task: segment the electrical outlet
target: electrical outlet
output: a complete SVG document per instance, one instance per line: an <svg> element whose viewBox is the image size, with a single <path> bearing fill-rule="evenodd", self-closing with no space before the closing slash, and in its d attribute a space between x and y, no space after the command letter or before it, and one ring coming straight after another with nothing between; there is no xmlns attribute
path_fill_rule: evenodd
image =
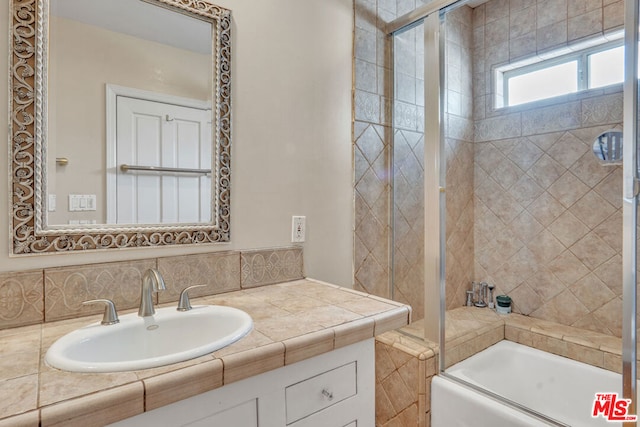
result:
<svg viewBox="0 0 640 427"><path fill-rule="evenodd" d="M306 216L292 216L292 237L291 242L298 243L305 242L306 228Z"/></svg>

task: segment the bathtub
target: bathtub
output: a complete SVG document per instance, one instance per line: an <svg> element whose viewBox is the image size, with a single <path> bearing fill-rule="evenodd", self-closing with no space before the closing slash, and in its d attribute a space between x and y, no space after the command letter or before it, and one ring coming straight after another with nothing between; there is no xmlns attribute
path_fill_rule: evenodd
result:
<svg viewBox="0 0 640 427"><path fill-rule="evenodd" d="M447 374L509 399L559 422L549 423L513 408L444 376L434 377L432 381L431 426L436 427L472 426L477 427L519 427L561 425L581 427L623 425L606 421L603 417L593 418L591 414L596 393L616 392L621 394L622 384L621 375L599 368L508 341L502 341L447 369Z"/></svg>

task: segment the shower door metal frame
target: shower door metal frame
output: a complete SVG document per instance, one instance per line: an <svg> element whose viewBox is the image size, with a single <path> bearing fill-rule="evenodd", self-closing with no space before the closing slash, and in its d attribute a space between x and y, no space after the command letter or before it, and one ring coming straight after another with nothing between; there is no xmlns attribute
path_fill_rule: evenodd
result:
<svg viewBox="0 0 640 427"><path fill-rule="evenodd" d="M424 28L424 201L425 208L424 265L424 339L439 343L439 352L441 356L445 353L445 321L446 305L444 296L446 288L445 275L446 233L446 225L444 220L446 212L446 171L443 153L444 133L445 78L444 57L444 14L451 7L465 4L468 0L433 0L433 1L389 23L387 27L387 34L392 37L397 33L414 26L422 24ZM439 372L445 372L445 357L439 357Z"/></svg>
<svg viewBox="0 0 640 427"><path fill-rule="evenodd" d="M387 35L393 38L396 34L420 25L424 27L424 103L424 204L425 208L424 265L424 333L422 338L439 343L441 355L444 351L444 319L445 305L444 301L445 279L445 225L443 220L445 211L444 163L441 155L444 132L442 128L443 94L441 81L444 74L442 57L443 45L440 36L440 11L459 0L435 0L391 22L387 27ZM391 257L393 261L393 244L390 244ZM391 206L391 218L395 215ZM444 358L439 358L442 367ZM392 52L396 51L392 41Z"/></svg>
<svg viewBox="0 0 640 427"><path fill-rule="evenodd" d="M425 290L424 295L424 322L425 338L439 342L440 354L444 353L445 342L444 337L445 325L444 321L445 305L445 224L444 220L445 211L445 189L442 142L444 134L443 123L443 74L442 40L440 36L441 23L439 13L435 12L424 18L424 106L424 194L425 214L424 259ZM444 358L439 358L441 366Z"/></svg>
<svg viewBox="0 0 640 427"><path fill-rule="evenodd" d="M636 323L637 309L637 225L638 203L638 104L638 44L639 38L638 31L639 19L638 15L640 8L637 0L625 0L625 68L623 116L623 139L625 143L623 149L623 268L622 276L623 292L622 333L622 354L623 398L632 400L628 413L637 414L636 390L637 378L637 327ZM624 422L625 427L637 426L637 422Z"/></svg>

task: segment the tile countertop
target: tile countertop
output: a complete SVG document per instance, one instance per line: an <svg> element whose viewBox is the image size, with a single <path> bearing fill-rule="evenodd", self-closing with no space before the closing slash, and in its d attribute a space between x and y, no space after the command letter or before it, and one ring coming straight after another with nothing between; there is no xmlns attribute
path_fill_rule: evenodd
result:
<svg viewBox="0 0 640 427"><path fill-rule="evenodd" d="M192 304L215 304L236 307L250 314L254 322L254 329L243 339L214 353L184 362L145 370L100 374L72 373L51 368L44 363L44 356L49 346L62 335L83 326L100 320L102 316L93 316L10 329L0 330L0 427L11 426L98 426L110 423L271 370L345 346L406 325L410 322L410 307L405 305L341 287L309 279L295 281L193 299ZM172 306L175 302L161 305Z"/></svg>

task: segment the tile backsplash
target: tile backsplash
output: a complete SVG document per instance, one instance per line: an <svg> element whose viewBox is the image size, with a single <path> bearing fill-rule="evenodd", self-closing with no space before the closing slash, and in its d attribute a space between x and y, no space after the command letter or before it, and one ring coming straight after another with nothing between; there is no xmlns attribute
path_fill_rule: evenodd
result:
<svg viewBox="0 0 640 427"><path fill-rule="evenodd" d="M189 286L204 285L204 287L196 288L188 292L191 297L195 297L237 290L241 288L239 252L216 252L204 254L158 258L158 267L168 286L167 290L158 294L159 302L162 303L177 300L181 291ZM171 283L180 283L180 286L170 286Z"/></svg>
<svg viewBox="0 0 640 427"><path fill-rule="evenodd" d="M138 307L142 277L147 268L159 268L165 280L168 289L158 294L158 303L177 301L181 290L191 285L206 285L189 292L192 297L204 296L304 278L302 247L287 247L245 251L229 251L159 258L42 269L19 272L0 273L0 329L9 328L101 313L104 309L98 305L82 305L83 301L100 298L112 299L119 311Z"/></svg>
<svg viewBox="0 0 640 427"><path fill-rule="evenodd" d="M242 251L241 255L242 287L245 288L261 286L293 280L303 277L302 266L302 250L297 248L291 248L278 251L268 250Z"/></svg>
<svg viewBox="0 0 640 427"><path fill-rule="evenodd" d="M43 318L44 307L43 288L43 276L42 271L28 271L26 272L4 274L0 275L0 328L6 328L41 322Z"/></svg>
<svg viewBox="0 0 640 427"><path fill-rule="evenodd" d="M53 321L87 315L102 311L103 307L92 305L82 305L83 301L95 299L111 299L119 310L135 308L139 303L141 281L144 273L147 269L156 267L156 259L130 261L44 269L44 320Z"/></svg>

